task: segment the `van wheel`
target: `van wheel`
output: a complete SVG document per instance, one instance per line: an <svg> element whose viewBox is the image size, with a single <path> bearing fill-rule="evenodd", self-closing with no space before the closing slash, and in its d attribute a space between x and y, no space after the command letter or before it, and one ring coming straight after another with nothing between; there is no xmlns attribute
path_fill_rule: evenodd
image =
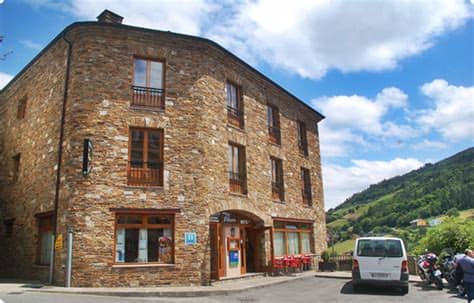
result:
<svg viewBox="0 0 474 303"><path fill-rule="evenodd" d="M409 286L403 286L402 289L402 294L408 294L409 290Z"/></svg>
<svg viewBox="0 0 474 303"><path fill-rule="evenodd" d="M353 284L353 291L355 292L359 292L361 288L360 289L360 285L356 284Z"/></svg>

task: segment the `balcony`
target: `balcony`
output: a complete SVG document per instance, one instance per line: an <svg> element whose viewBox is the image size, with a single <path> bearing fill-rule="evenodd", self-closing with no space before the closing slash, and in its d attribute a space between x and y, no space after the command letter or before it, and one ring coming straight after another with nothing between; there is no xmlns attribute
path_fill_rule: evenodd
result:
<svg viewBox="0 0 474 303"><path fill-rule="evenodd" d="M229 175L229 180L230 192L245 194L246 194L246 179L244 174L232 172L230 170Z"/></svg>
<svg viewBox="0 0 474 303"><path fill-rule="evenodd" d="M132 106L148 107L153 108L164 109L165 99L164 89L153 88L138 86L132 86L132 103L131 101Z"/></svg>
<svg viewBox="0 0 474 303"><path fill-rule="evenodd" d="M281 144L281 137L280 128L275 126L268 126L268 130L270 141L271 143L279 145Z"/></svg>
<svg viewBox="0 0 474 303"><path fill-rule="evenodd" d="M271 183L272 195L272 199L275 200L283 201L284 199L284 190L283 183L281 182L273 182Z"/></svg>
<svg viewBox="0 0 474 303"><path fill-rule="evenodd" d="M229 106L227 106L227 110L228 122L231 124L240 128L243 128L243 124L244 120L243 111L242 111L237 108Z"/></svg>
<svg viewBox="0 0 474 303"><path fill-rule="evenodd" d="M130 161L128 165L127 174L127 184L133 186L144 186L148 187L157 186L163 186L163 166L162 162L148 162L134 161Z"/></svg>
<svg viewBox="0 0 474 303"><path fill-rule="evenodd" d="M306 189L302 189L302 192L303 204L310 206L312 206L312 196L311 191Z"/></svg>

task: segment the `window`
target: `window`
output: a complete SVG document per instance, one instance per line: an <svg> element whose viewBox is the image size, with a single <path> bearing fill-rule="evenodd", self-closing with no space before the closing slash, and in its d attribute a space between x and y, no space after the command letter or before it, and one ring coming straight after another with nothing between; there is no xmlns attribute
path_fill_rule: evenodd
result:
<svg viewBox="0 0 474 303"><path fill-rule="evenodd" d="M26 111L27 102L27 98L26 96L21 99L20 99L18 103L17 114L17 119L22 120L20 119L24 119Z"/></svg>
<svg viewBox="0 0 474 303"><path fill-rule="evenodd" d="M6 219L8 220L4 220L5 230L5 237L11 237L13 233L13 228L15 219Z"/></svg>
<svg viewBox="0 0 474 303"><path fill-rule="evenodd" d="M132 105L137 106L141 106L159 108L163 109L165 104L164 99L164 66L163 62L149 60L137 58L135 58L134 65L134 82L132 88L133 92Z"/></svg>
<svg viewBox="0 0 474 303"><path fill-rule="evenodd" d="M245 158L245 147L231 143L229 143L228 150L228 162L229 179L230 191L238 193L246 194L246 181Z"/></svg>
<svg viewBox="0 0 474 303"><path fill-rule="evenodd" d="M38 215L38 228L39 234L38 257L37 262L41 265L48 265L50 264L52 245L53 239L54 215L49 213L50 214Z"/></svg>
<svg viewBox="0 0 474 303"><path fill-rule="evenodd" d="M13 182L17 182L19 178L20 170L20 166L21 154L19 153L13 157L13 173L12 180Z"/></svg>
<svg viewBox="0 0 474 303"><path fill-rule="evenodd" d="M243 122L244 122L242 98L241 92L241 88L237 86L230 82L226 82L226 97L227 105L228 123L232 125L236 126L243 129Z"/></svg>
<svg viewBox="0 0 474 303"><path fill-rule="evenodd" d="M129 147L129 160L127 177L129 185L144 186L163 186L163 129L148 129L130 128Z"/></svg>
<svg viewBox="0 0 474 303"><path fill-rule="evenodd" d="M131 214L117 214L116 219L116 244L115 263L153 263L174 264L174 215L166 214Z"/></svg>
<svg viewBox="0 0 474 303"><path fill-rule="evenodd" d="M311 243L312 235L312 223L296 222L274 221L274 255L277 257L288 255L295 255L312 253Z"/></svg>
<svg viewBox="0 0 474 303"><path fill-rule="evenodd" d="M283 160L272 157L271 156L270 160L272 176L271 188L272 190L272 199L283 201L284 199L284 189L283 172L283 168L282 161Z"/></svg>
<svg viewBox="0 0 474 303"><path fill-rule="evenodd" d="M312 193L311 188L310 173L309 169L303 168L301 168L302 191L303 204L310 206L312 205Z"/></svg>
<svg viewBox="0 0 474 303"><path fill-rule="evenodd" d="M267 108L267 121L268 131L271 144L272 143L280 145L281 143L280 123L279 116L279 110L278 108L274 106L268 105Z"/></svg>
<svg viewBox="0 0 474 303"><path fill-rule="evenodd" d="M306 130L306 126L304 122L298 121L297 122L298 144L299 150L299 151L306 156L308 155L307 137Z"/></svg>

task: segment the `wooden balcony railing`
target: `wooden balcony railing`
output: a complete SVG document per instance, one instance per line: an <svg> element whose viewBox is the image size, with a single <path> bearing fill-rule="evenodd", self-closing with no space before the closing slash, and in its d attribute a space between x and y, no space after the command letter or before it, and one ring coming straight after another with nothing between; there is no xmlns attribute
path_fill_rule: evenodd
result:
<svg viewBox="0 0 474 303"><path fill-rule="evenodd" d="M240 110L236 108L229 106L227 106L227 110L228 122L231 124L236 126L240 128L243 128L243 124L244 120L243 111Z"/></svg>
<svg viewBox="0 0 474 303"><path fill-rule="evenodd" d="M281 137L280 128L275 126L268 126L269 138L272 143L280 145L281 143Z"/></svg>
<svg viewBox="0 0 474 303"><path fill-rule="evenodd" d="M131 104L134 106L138 106L149 107L164 109L165 99L164 89L153 88L138 86L132 86L132 100Z"/></svg>
<svg viewBox="0 0 474 303"><path fill-rule="evenodd" d="M310 190L308 190L302 189L302 193L303 203L306 205L311 206L312 204L312 195Z"/></svg>
<svg viewBox="0 0 474 303"><path fill-rule="evenodd" d="M239 193L246 194L246 181L245 176L244 174L232 172L230 170L229 175L229 179L230 191L233 192Z"/></svg>
<svg viewBox="0 0 474 303"><path fill-rule="evenodd" d="M128 165L127 173L127 177L128 185L135 186L163 186L163 166L162 162L148 162L134 161L130 161Z"/></svg>
<svg viewBox="0 0 474 303"><path fill-rule="evenodd" d="M273 182L271 183L272 195L272 199L277 200L283 201L284 199L284 194L283 196L284 191L283 188L284 188L282 183L280 182Z"/></svg>

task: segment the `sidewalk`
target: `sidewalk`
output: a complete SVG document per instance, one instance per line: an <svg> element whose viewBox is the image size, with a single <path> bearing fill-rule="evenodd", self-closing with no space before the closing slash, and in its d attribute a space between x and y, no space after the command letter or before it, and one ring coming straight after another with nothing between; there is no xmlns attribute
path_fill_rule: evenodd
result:
<svg viewBox="0 0 474 303"><path fill-rule="evenodd" d="M351 279L351 272L349 271L335 271L333 272L316 272L315 275L317 277L331 278L342 279ZM421 279L416 275L409 275L409 282L413 283L417 282L421 282Z"/></svg>
<svg viewBox="0 0 474 303"><path fill-rule="evenodd" d="M44 286L40 288L36 288L38 284L18 283L0 283L0 293L4 292L13 293L21 293L25 292L36 293L77 294L129 297L192 297L207 296L226 295L251 289L262 288L296 280L310 278L315 276L316 271L309 271L290 275L270 277L258 277L241 280L236 280L217 282L210 286L192 286L172 287L168 286L158 287L116 288L87 288L73 287L69 288L53 286Z"/></svg>

